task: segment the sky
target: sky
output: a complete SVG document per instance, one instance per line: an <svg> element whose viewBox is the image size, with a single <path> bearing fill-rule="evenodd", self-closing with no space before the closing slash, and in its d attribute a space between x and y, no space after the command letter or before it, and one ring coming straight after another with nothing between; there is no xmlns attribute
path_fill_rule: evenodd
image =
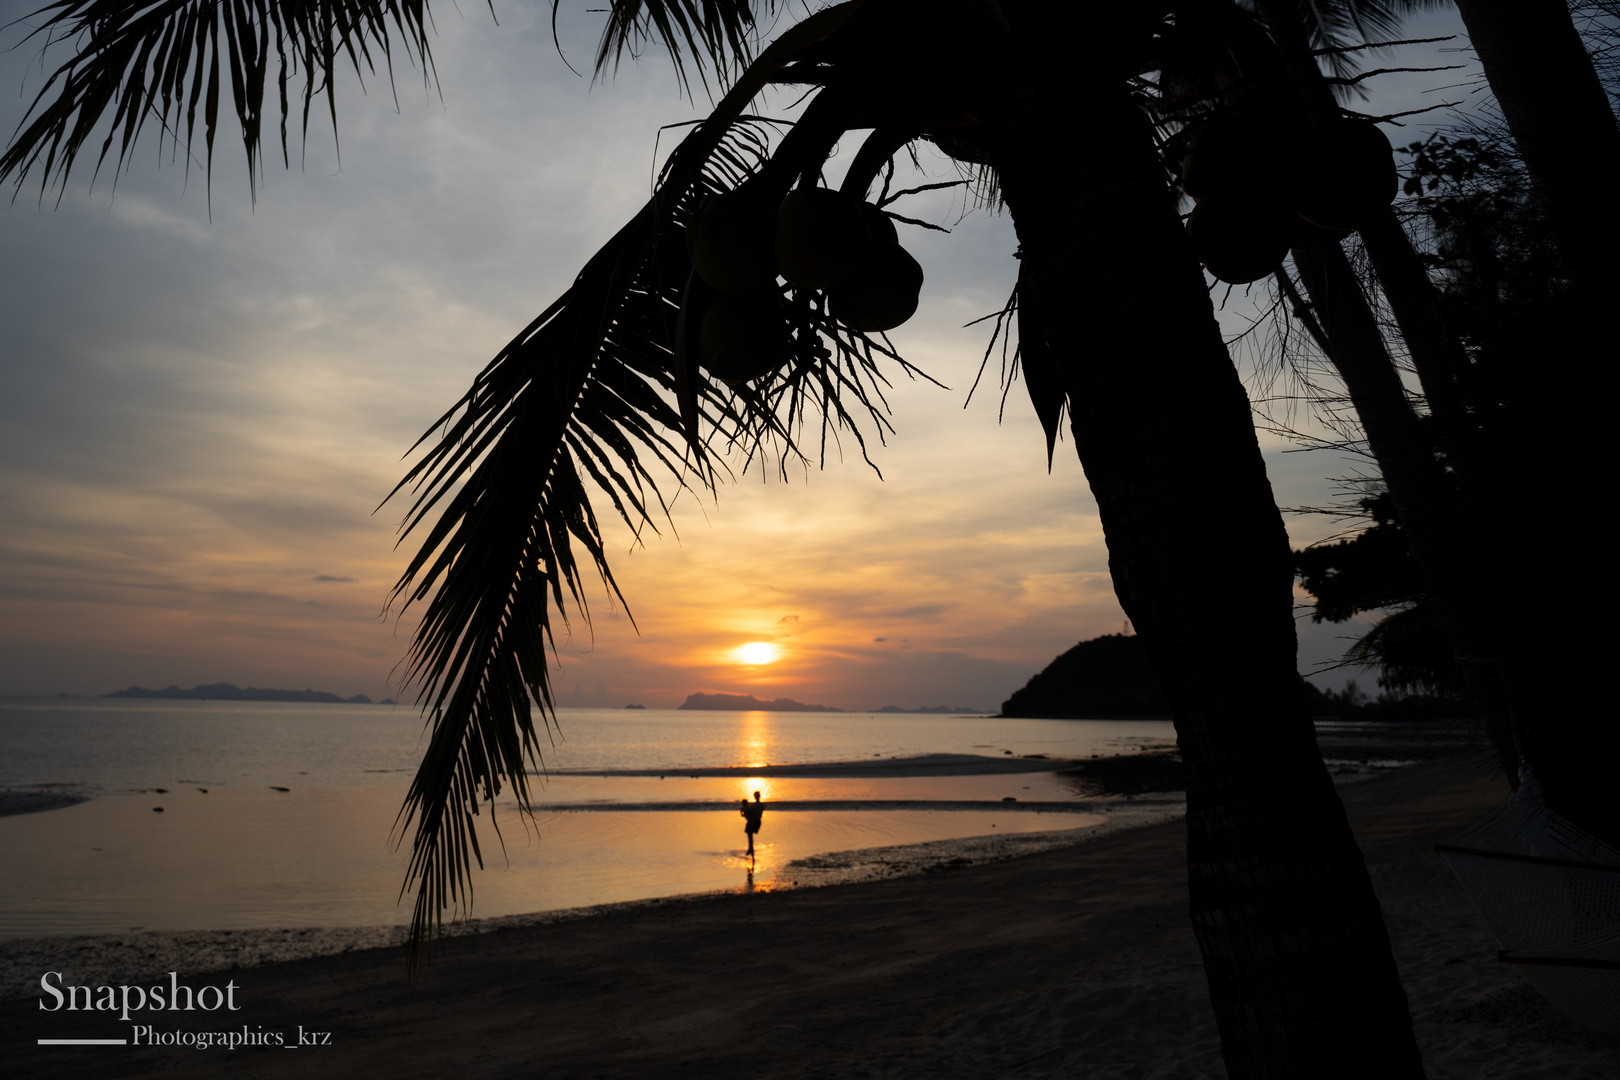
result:
<svg viewBox="0 0 1620 1080"><path fill-rule="evenodd" d="M148 135L120 175L86 156L60 197L28 186L0 217L0 694L99 694L124 687L217 682L408 698L401 678L415 613L384 606L414 546L397 535L406 503L385 500L410 463L406 453L504 343L565 289L582 264L646 199L657 163L679 133L659 129L699 115L656 50L597 83L570 70L553 43L549 4L504 0L435 10L437 90L401 64L395 96L381 77L339 83L338 140L320 115L284 170L274 155L253 200L235 132L220 135L211 185ZM919 314L891 336L903 355L946 386L898 380L890 395L896 433L871 452L881 479L851 441L785 479L756 469L712 495L685 491L642 543L598 501L628 611L598 590L560 639L554 680L563 706L675 706L691 692L751 693L855 709L939 705L991 710L1068 646L1127 625L1112 590L1097 511L1068 438L1048 473L1041 434L1020 384L1001 405L995 363L968 401L989 330L966 324L1002 307L1016 277L1012 223L949 190L895 208L952 230L902 232L927 274ZM1260 436L1280 506L1324 506L1366 462ZM0 123L9 135L41 81L38 51L13 26L0 39ZM1469 99L1466 72L1390 75L1374 81L1372 112ZM1330 686L1347 672L1317 673L1356 628L1302 624L1301 669ZM588 74L600 18L570 4L558 28L567 61ZM1406 48L1379 66L1471 62L1459 42ZM1336 534L1346 525L1322 514L1288 516L1296 547ZM1256 374L1250 348L1233 350L1256 398L1290 391ZM1235 335L1254 308L1240 288L1227 297L1221 324ZM1433 12L1409 27L1412 37L1458 32L1451 12ZM956 178L948 160L925 151L919 183ZM1413 122L1406 143L1444 122L1442 111ZM7 24L37 5L0 0Z"/></svg>

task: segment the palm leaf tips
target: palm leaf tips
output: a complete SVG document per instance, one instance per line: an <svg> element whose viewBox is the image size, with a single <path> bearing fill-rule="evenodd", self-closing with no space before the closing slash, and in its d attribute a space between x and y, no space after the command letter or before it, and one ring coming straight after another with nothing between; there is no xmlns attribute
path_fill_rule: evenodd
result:
<svg viewBox="0 0 1620 1080"><path fill-rule="evenodd" d="M467 909L472 865L483 862L474 823L479 806L510 790L520 806L529 805L528 769L543 766L544 731L556 718L548 664L556 623L571 607L589 621L586 577L591 574L621 603L589 489L604 494L636 537L669 513L661 487L713 486L727 467L717 451L736 451L744 469L797 455L819 416L819 453L847 432L865 455L864 426L889 431L878 358L889 357L913 373L884 343L836 322L823 292L776 286L793 339L785 367L733 388L698 375L692 363L678 364L677 333L693 276L684 232L704 199L755 182L781 183L818 166L831 146L814 107L771 154L770 124L742 112L799 39L824 32L829 20L812 18L791 30L739 76L712 116L693 129L674 150L648 203L589 261L568 290L494 358L461 401L418 445L422 454L396 490L414 494L403 531L420 533L420 545L392 595L401 608L424 603L407 670L432 724L429 746L395 826L400 833L414 827L405 892L414 889L412 963L449 908Z"/></svg>
<svg viewBox="0 0 1620 1080"><path fill-rule="evenodd" d="M393 37L397 34L407 58L432 82L432 59L427 38L427 0L60 0L24 19L39 21L28 37L43 39L43 53L62 45L75 51L45 79L0 161L0 176L20 183L37 168L42 186L64 184L85 145L104 119L111 122L98 156L98 169L117 145L116 164L123 164L150 119L179 151L182 142L190 164L201 109L204 166L210 176L225 95L239 125L252 186L262 170L267 85L274 79L279 110L279 135L284 162L289 161L288 122L296 101L301 107L301 129L306 135L316 97L324 97L336 131L335 79L345 62L363 79L381 66L393 82ZM302 74L303 90L289 95L289 87Z"/></svg>
<svg viewBox="0 0 1620 1080"><path fill-rule="evenodd" d="M697 483L712 488L733 460L743 468L824 455L847 434L866 458L866 431L889 432L881 357L916 375L883 340L837 321L824 290L772 285L789 344L781 366L730 387L702 375L677 345L693 274L684 232L703 200L753 183L777 194L814 179L848 123L847 100L823 93L772 151L773 124L745 114L752 100L799 50L839 30L860 6L858 0L811 14L782 33L750 63L756 5L718 0L615 3L599 50L598 69L653 40L728 88L710 116L691 130L665 164L650 200L584 267L567 291L496 355L459 402L412 449L420 454L393 494L411 494L401 531L419 544L389 599L398 612L420 603L420 618L405 671L429 720L428 747L396 821L396 836L412 833L404 893L414 892L411 965L448 909L468 909L473 865L484 863L474 819L504 793L529 806L531 766L541 768L556 712L547 653L571 607L587 621L591 575L621 605L591 491L604 495L637 539L669 514L669 494ZM65 183L81 151L109 120L96 162L121 167L150 119L190 165L199 116L209 178L223 105L239 122L252 184L260 178L266 114L279 108L283 159L290 158L287 117L300 106L303 132L319 97L335 119L335 79L346 65L362 77L392 67L395 46L433 82L426 0L61 0L40 10L31 35L75 50L45 78L0 165L0 175L19 184L37 170L42 189ZM913 136L905 134L871 164L874 169ZM272 79L278 101L264 103Z"/></svg>
<svg viewBox="0 0 1620 1080"><path fill-rule="evenodd" d="M658 41L669 53L683 88L690 94L686 65L690 60L705 86L711 71L722 89L751 61L757 37L756 7L774 12L775 0L644 0L625 0L611 5L596 55L595 68L599 76L617 68L626 54L637 58L649 42ZM562 0L553 0L554 24Z"/></svg>
<svg viewBox="0 0 1620 1080"><path fill-rule="evenodd" d="M42 57L59 47L71 50L69 57L49 72L0 160L0 178L20 183L37 170L42 189L65 183L85 146L106 122L96 167L111 157L121 166L151 120L190 165L201 118L201 164L210 178L223 107L233 113L240 128L251 190L260 180L266 126L276 119L284 166L290 163L289 120L295 118L305 139L316 98L323 98L336 135L336 84L342 68L351 68L363 83L381 69L392 87L396 46L430 86L436 80L428 35L431 17L427 0L56 0L18 21L41 46ZM611 4L596 60L601 75L655 42L667 49L687 90L689 66L706 87L711 76L722 89L747 67L755 46L755 7L774 8L744 0L622 0ZM275 103L265 104L273 82ZM554 22L562 0L553 0Z"/></svg>

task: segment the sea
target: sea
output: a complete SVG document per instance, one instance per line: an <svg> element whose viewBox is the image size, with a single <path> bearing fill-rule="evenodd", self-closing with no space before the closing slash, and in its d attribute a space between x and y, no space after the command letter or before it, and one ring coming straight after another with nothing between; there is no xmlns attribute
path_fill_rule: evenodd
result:
<svg viewBox="0 0 1620 1080"><path fill-rule="evenodd" d="M1063 762L1134 752L1174 740L1168 722L1010 719L954 714L562 709L542 740L540 761L530 777L533 814L522 814L508 793L478 817L484 867L474 872L471 917L515 915L682 894L793 886L802 868L831 853L1097 826L1104 821L1094 798L1057 770ZM393 925L409 921L410 897L401 898L410 837L397 817L427 735L421 716L410 706L77 698L0 698L0 790L54 792L84 800L62 808L0 817L0 939L122 932ZM737 803L758 793L768 809L750 858Z"/></svg>

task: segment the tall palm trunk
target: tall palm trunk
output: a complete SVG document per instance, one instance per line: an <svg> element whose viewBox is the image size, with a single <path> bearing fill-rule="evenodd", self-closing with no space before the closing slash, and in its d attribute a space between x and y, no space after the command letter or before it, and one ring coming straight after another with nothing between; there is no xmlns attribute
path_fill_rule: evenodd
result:
<svg viewBox="0 0 1620 1080"><path fill-rule="evenodd" d="M1482 581L1485 561L1477 550L1487 542L1471 524L1456 487L1443 468L1409 401L1359 281L1338 243L1293 251L1293 257L1326 335L1328 357L1343 380L1385 484L1397 508L1413 556L1423 576L1428 601L1433 604L1473 698L1485 715L1487 732L1500 763L1510 778L1515 776L1520 757L1506 663Z"/></svg>
<svg viewBox="0 0 1620 1080"><path fill-rule="evenodd" d="M1023 248L1022 291L1035 316L1024 320L1023 349L1043 350L1063 380L1079 454L1102 515L1116 591L1170 689L1188 780L1189 889L1193 927L1202 952L1230 1076L1239 1077L1417 1077L1423 1072L1377 902L1305 713L1297 674L1288 541L1264 469L1246 396L1224 347L1202 279L1167 193L1146 122L1120 89L1094 85L1071 100L1037 97L975 139L979 153L996 166Z"/></svg>
<svg viewBox="0 0 1620 1080"><path fill-rule="evenodd" d="M1620 125L1572 20L1566 0L1457 0L1457 6L1497 103L1542 200L1553 235L1579 286L1589 286L1589 296L1611 298L1616 281L1615 249L1620 240L1620 229L1611 213L1591 211L1600 184L1620 171Z"/></svg>
<svg viewBox="0 0 1620 1080"><path fill-rule="evenodd" d="M1468 410L1461 383L1468 360L1460 341L1442 325L1439 313L1439 295L1393 210L1385 208L1359 230L1398 325L1452 464L1470 481L1484 482L1467 415ZM1290 0L1258 0L1257 7L1281 56L1281 66L1300 110L1314 127L1329 124L1342 117L1334 92L1321 70L1300 17L1300 8Z"/></svg>
<svg viewBox="0 0 1620 1080"><path fill-rule="evenodd" d="M1459 383L1468 362L1460 341L1440 324L1437 294L1393 211L1385 209L1360 232L1420 379L1440 438L1423 431L1396 369L1379 323L1339 242L1328 240L1293 250L1293 258L1325 333L1328 357L1343 380L1392 499L1432 603L1476 705L1481 709L1499 765L1515 781L1520 755L1507 661L1481 583L1498 560L1480 516L1487 506L1485 473ZM1260 0L1257 6L1280 55L1297 106L1313 126L1325 126L1343 115L1311 49L1296 6L1285 0ZM1435 454L1444 446L1453 469L1449 475Z"/></svg>
<svg viewBox="0 0 1620 1080"><path fill-rule="evenodd" d="M1560 595L1569 585L1552 577L1567 555L1571 502L1561 485L1547 483L1550 476L1601 468L1612 456L1607 395L1584 390L1599 378L1596 365L1612 350L1611 304L1620 286L1620 222L1602 206L1602 185L1620 169L1620 125L1563 0L1458 0L1457 4L1494 96L1517 145L1568 277L1568 289L1541 310L1538 348L1522 350L1509 404L1515 422L1507 435L1505 483L1514 493L1515 506L1505 531L1530 586L1509 591L1502 621L1514 638L1513 686L1527 706L1520 710L1520 741L1542 784L1549 805L1611 843L1620 843L1620 801L1613 797L1613 772L1620 755L1620 725L1592 713L1585 679L1613 663L1602 635L1563 632ZM1608 574L1597 573L1578 583L1585 608L1602 611L1614 605L1614 587Z"/></svg>
<svg viewBox="0 0 1620 1080"><path fill-rule="evenodd" d="M1455 473L1443 475L1411 416L1375 322L1337 244L1294 255L1328 331L1331 358L1345 380L1471 694L1482 711L1500 763L1512 780L1523 761L1536 766L1550 805L1611 842L1620 842L1620 805L1607 796L1620 746L1618 725L1592 723L1576 671L1599 670L1606 660L1595 637L1558 634L1541 580L1557 563L1566 539L1553 524L1568 514L1563 495L1551 492L1545 479L1575 463L1602 461L1610 451L1597 441L1609 424L1595 412L1596 397L1570 399L1546 374L1543 356L1524 356L1508 402L1517 420L1507 435L1510 445L1487 448L1456 390L1467 359L1456 336L1438 323L1436 294L1393 213L1386 212L1360 231L1414 362ZM1574 366L1608 335L1606 302L1617 286L1614 218L1590 212L1590 180L1620 168L1620 132L1562 0L1459 0L1459 7L1538 190L1573 285L1561 304L1545 312L1544 356ZM1260 0L1258 6L1281 52L1302 106L1317 124L1339 114L1292 6L1278 0ZM1490 587L1518 573L1529 576L1527 585L1506 590ZM1513 492L1513 511L1505 516L1497 508L1503 486Z"/></svg>
<svg viewBox="0 0 1620 1080"><path fill-rule="evenodd" d="M1470 525L1478 526L1488 501L1489 468L1476 421L1471 417L1466 388L1469 360L1461 339L1444 325L1441 314L1441 297L1393 208L1385 207L1358 230L1419 379L1430 413L1439 427L1439 440L1456 474L1468 506Z"/></svg>

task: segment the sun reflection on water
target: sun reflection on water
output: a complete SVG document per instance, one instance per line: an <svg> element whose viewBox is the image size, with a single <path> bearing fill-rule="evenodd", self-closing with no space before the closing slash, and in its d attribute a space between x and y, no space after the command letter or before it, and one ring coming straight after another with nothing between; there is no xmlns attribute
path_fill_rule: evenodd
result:
<svg viewBox="0 0 1620 1080"><path fill-rule="evenodd" d="M762 711L749 711L740 714L741 728L738 756L742 759L735 764L751 767L760 767L770 764L770 748L773 742L773 724L774 714Z"/></svg>
<svg viewBox="0 0 1620 1080"><path fill-rule="evenodd" d="M775 880L783 864L775 844L756 842L755 854L751 859L745 846L734 849L724 858L723 865L730 871L736 874L742 888L746 891L767 891L782 887L782 883Z"/></svg>
<svg viewBox="0 0 1620 1080"><path fill-rule="evenodd" d="M735 780L735 789L737 793L737 798L742 801L752 801L753 796L757 791L762 801L769 803L774 797L773 781L769 778L763 777L742 777Z"/></svg>

